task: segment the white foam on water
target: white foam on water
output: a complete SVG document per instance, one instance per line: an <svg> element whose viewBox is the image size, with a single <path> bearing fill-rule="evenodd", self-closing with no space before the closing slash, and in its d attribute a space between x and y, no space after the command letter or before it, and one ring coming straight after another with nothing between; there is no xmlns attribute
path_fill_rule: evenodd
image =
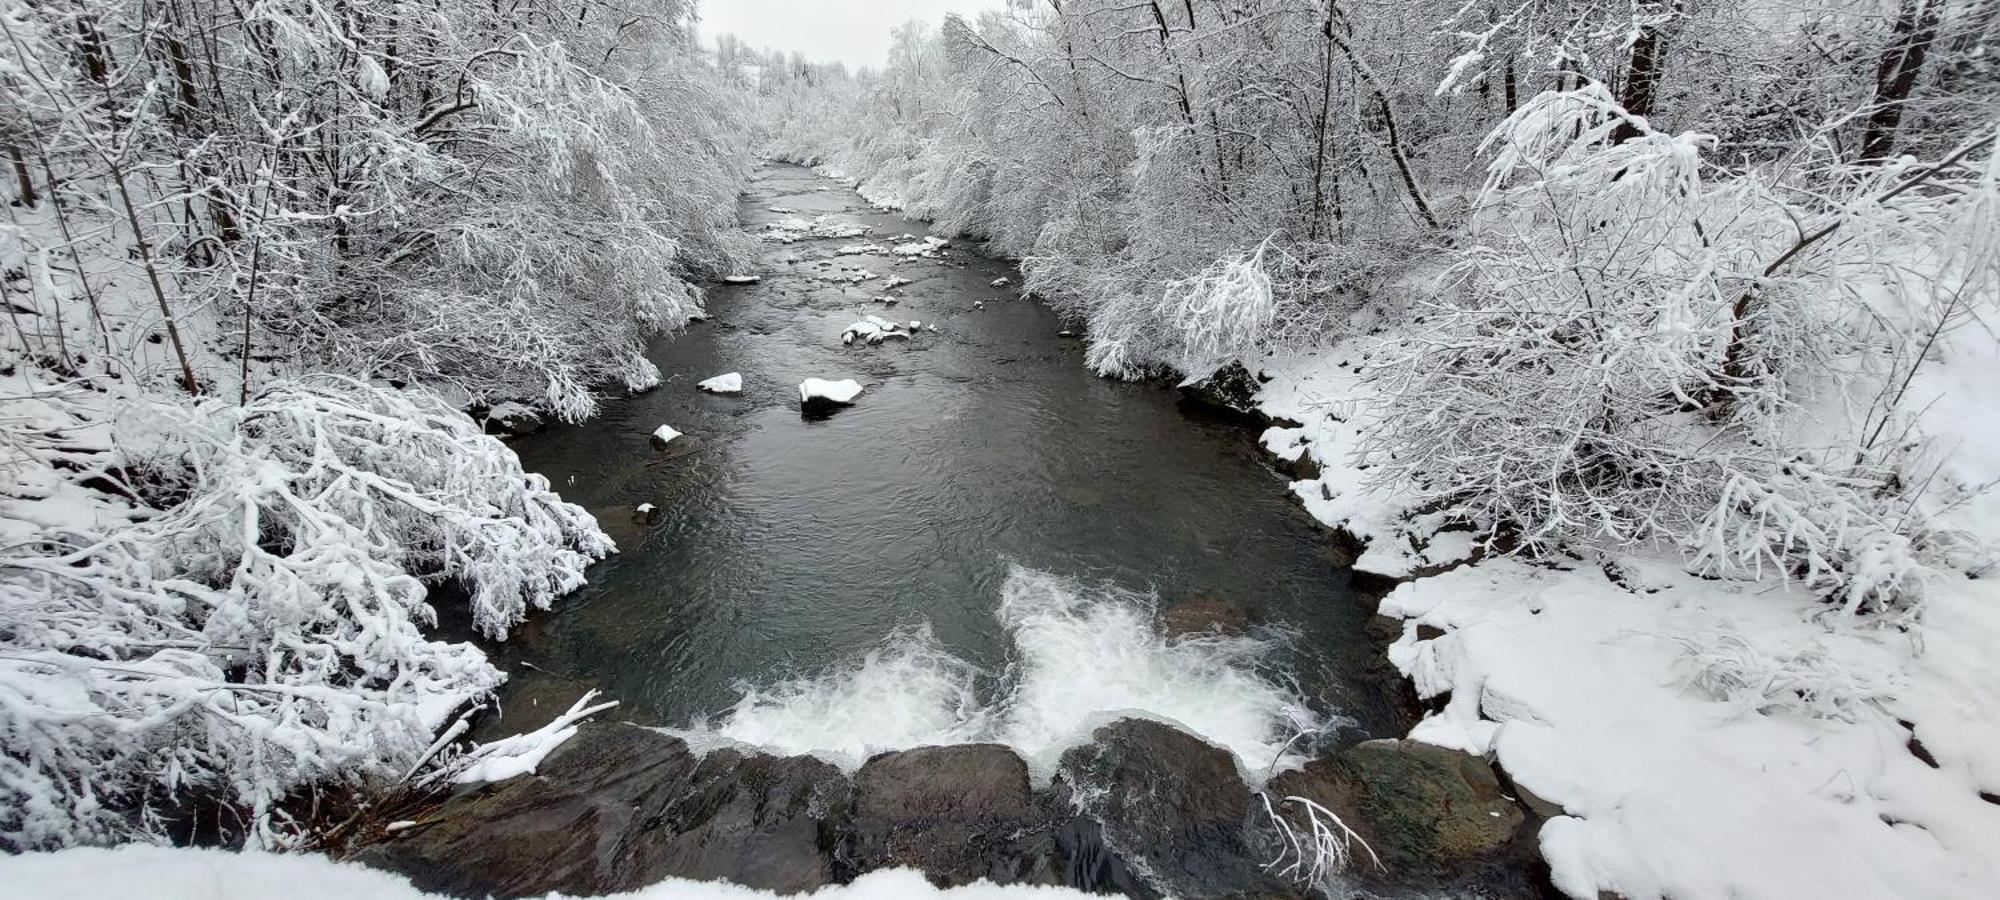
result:
<svg viewBox="0 0 2000 900"><path fill-rule="evenodd" d="M878 751L931 744L979 741L990 730L987 721L990 711L981 704L976 687L982 670L942 649L928 625L898 629L860 659L813 676L793 678L765 687L739 685L745 694L712 730L717 737L789 755L810 754L852 769Z"/></svg>
<svg viewBox="0 0 2000 900"><path fill-rule="evenodd" d="M1214 635L1168 638L1156 626L1156 596L1091 584L1013 565L1003 585L997 617L1015 645L1012 662L1004 673L989 673L943 649L927 626L899 629L863 657L828 671L761 687L745 685L742 699L706 735L786 754L811 754L852 770L874 753L927 745L980 741L1005 743L1019 750L1039 776L1046 777L1064 749L1086 742L1092 729L1121 716L1135 715L1168 721L1233 752L1254 780L1302 760L1292 742L1302 732L1323 726L1289 685L1265 672L1264 660L1276 646L1275 639ZM992 703L981 702L981 683L989 679L998 683Z"/></svg>

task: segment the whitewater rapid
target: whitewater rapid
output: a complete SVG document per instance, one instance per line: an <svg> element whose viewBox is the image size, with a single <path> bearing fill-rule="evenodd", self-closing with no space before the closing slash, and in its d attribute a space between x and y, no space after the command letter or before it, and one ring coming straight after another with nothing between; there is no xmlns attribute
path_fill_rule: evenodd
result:
<svg viewBox="0 0 2000 900"><path fill-rule="evenodd" d="M927 624L899 628L861 657L823 671L760 684L738 684L742 696L727 713L678 732L700 743L721 742L750 745L773 753L813 755L852 771L876 753L940 743L993 742L1015 747L1038 775L1046 779L1063 750L1087 741L1092 729L1122 716L1142 716L1169 722L1231 751L1253 781L1298 763L1314 736L1337 722L1312 710L1269 660L1290 634L1266 628L1253 635L1165 636L1157 625L1158 596L1011 565L1003 584L996 619L1011 639L1012 651L1004 671L990 672L944 650Z"/></svg>

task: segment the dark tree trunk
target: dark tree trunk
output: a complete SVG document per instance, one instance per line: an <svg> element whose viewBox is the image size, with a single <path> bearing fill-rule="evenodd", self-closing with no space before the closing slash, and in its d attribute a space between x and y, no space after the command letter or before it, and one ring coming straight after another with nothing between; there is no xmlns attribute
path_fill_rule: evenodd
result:
<svg viewBox="0 0 2000 900"><path fill-rule="evenodd" d="M33 208L39 203L39 197L26 162L18 148L9 143L7 150L17 184L20 202L25 207Z"/></svg>
<svg viewBox="0 0 2000 900"><path fill-rule="evenodd" d="M1860 159L1864 162L1879 162L1888 158L1894 149L1903 111L1927 58L1930 47L1935 42L1942 14L1942 0L1902 0L1889 42L1879 58L1874 101L1860 146Z"/></svg>
<svg viewBox="0 0 2000 900"><path fill-rule="evenodd" d="M1650 116L1654 109L1664 53L1666 22L1649 22L1642 26L1633 41L1625 79L1619 100L1627 112L1641 118ZM1627 120L1619 124L1612 134L1613 143L1623 143L1639 136L1639 129ZM1647 4L1647 11L1656 14L1661 10L1660 4ZM1677 0L1672 5L1673 12L1678 15L1680 4Z"/></svg>

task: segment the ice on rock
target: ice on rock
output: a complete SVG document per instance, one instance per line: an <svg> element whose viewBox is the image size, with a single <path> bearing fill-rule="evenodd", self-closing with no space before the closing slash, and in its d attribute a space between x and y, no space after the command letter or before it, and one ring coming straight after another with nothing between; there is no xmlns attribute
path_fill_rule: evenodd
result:
<svg viewBox="0 0 2000 900"><path fill-rule="evenodd" d="M651 436L656 445L663 447L669 444L676 439L682 437L683 433L668 425L663 424L654 431Z"/></svg>
<svg viewBox="0 0 2000 900"><path fill-rule="evenodd" d="M701 381L697 385L698 389L706 392L720 394L737 394L743 391L743 379L741 374L737 372L730 372Z"/></svg>

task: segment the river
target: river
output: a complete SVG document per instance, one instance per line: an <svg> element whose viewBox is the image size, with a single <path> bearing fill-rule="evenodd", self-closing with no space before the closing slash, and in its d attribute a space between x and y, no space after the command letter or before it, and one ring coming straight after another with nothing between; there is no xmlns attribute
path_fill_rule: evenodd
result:
<svg viewBox="0 0 2000 900"><path fill-rule="evenodd" d="M1252 772L1279 754L1396 733L1397 719L1369 667L1377 659L1336 544L1293 503L1243 425L1206 414L1169 385L1100 379L1083 367L1083 347L1048 308L1017 295L1018 271L957 243L934 259L839 249L926 234L922 225L869 207L855 192L798 166L762 166L743 197L742 218L754 233L779 220L825 217L872 227L867 237L763 243L760 284L715 287L706 319L650 348L665 380L657 389L607 402L599 418L514 440L522 462L600 518L622 551L590 571L588 585L489 650L512 677L493 734L536 724L590 685L621 701L623 717L856 764L873 750L958 740L1001 740L1042 761L1110 711L1135 710L1173 719L1237 752ZM1154 629L1154 609L1201 597L1229 600L1257 623L1249 638L1170 639ZM821 420L801 416L797 385L806 377L859 380L866 389L853 406ZM842 329L868 313L925 325L912 339L845 346ZM743 374L741 396L706 395L694 383L729 371ZM663 423L686 434L660 449L648 436Z"/></svg>

